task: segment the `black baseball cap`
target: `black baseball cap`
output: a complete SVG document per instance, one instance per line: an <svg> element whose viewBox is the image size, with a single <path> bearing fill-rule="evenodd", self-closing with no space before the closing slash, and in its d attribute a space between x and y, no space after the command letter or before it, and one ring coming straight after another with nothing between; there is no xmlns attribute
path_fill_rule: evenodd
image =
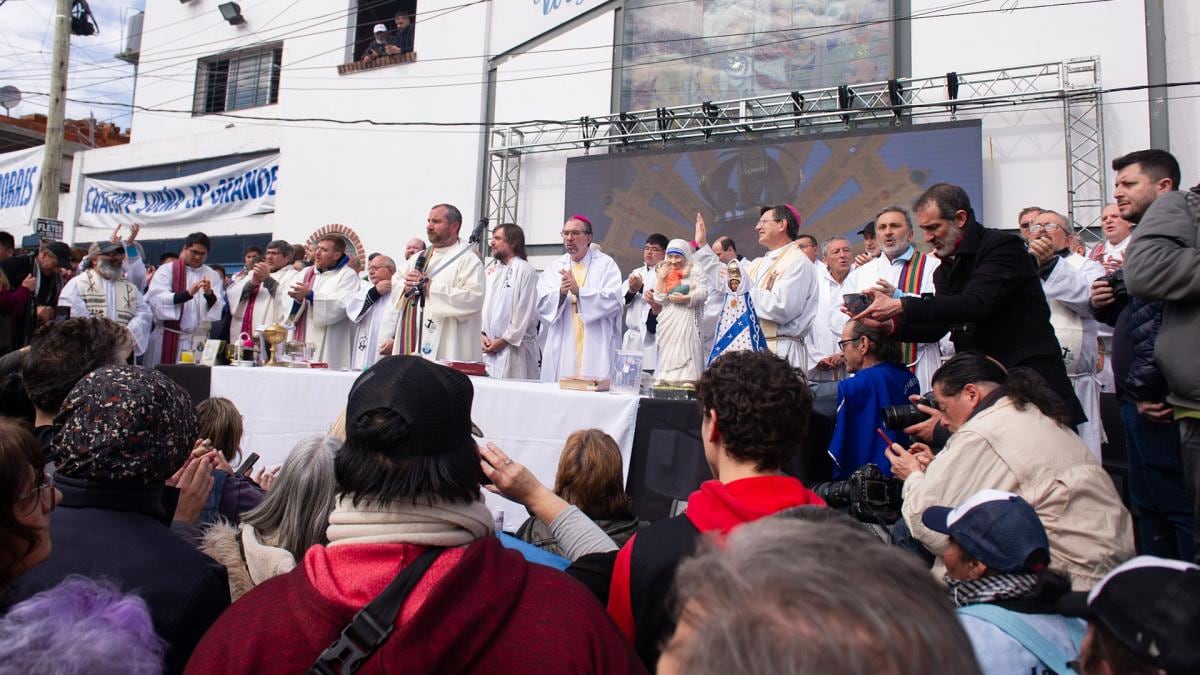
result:
<svg viewBox="0 0 1200 675"><path fill-rule="evenodd" d="M474 451L475 443L471 436L483 436L470 417L473 399L473 386L469 378L460 372L418 356L389 356L379 361L357 378L348 396L346 423L347 444L355 445L359 420L367 413L382 409L392 412L404 421L407 431L405 439L389 452L401 456L423 456L439 454L468 446Z"/></svg>
<svg viewBox="0 0 1200 675"><path fill-rule="evenodd" d="M876 228L875 221L871 220L866 222L862 228L858 232L861 236L873 238L876 236Z"/></svg>
<svg viewBox="0 0 1200 675"><path fill-rule="evenodd" d="M42 243L42 248L54 255L57 260L59 266L68 269L72 268L71 250L68 245L60 241L46 241Z"/></svg>
<svg viewBox="0 0 1200 675"><path fill-rule="evenodd" d="M1149 556L1138 556L1115 568L1093 587L1087 596L1087 606L1084 616L1103 625L1125 647L1140 660L1171 673L1200 673L1200 566L1186 562Z"/></svg>
<svg viewBox="0 0 1200 675"><path fill-rule="evenodd" d="M97 252L98 254L103 255L109 254L118 251L124 251L124 246L121 245L110 240L104 240L96 242Z"/></svg>

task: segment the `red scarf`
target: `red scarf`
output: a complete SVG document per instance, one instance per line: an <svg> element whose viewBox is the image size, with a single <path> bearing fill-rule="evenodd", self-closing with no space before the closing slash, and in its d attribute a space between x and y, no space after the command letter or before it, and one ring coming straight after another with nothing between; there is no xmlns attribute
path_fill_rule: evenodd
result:
<svg viewBox="0 0 1200 675"><path fill-rule="evenodd" d="M240 334L244 334L248 336L253 336L253 311L257 296L261 288L261 284L252 287L244 312L239 339L240 341Z"/></svg>
<svg viewBox="0 0 1200 675"><path fill-rule="evenodd" d="M178 358L179 334L181 327L181 320L167 320L163 324L162 348L160 362L164 364L175 364ZM174 294L188 291L186 277L186 265L178 259L172 262L172 280L171 289ZM179 311L181 318L187 302L181 304Z"/></svg>

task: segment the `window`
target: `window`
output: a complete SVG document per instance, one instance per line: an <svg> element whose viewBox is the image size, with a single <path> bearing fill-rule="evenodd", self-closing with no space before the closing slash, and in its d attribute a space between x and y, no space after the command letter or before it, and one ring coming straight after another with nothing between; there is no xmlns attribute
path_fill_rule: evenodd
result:
<svg viewBox="0 0 1200 675"><path fill-rule="evenodd" d="M373 28L379 24L383 24L389 32L389 37L393 37L397 34L396 17L399 13L410 15L410 23L414 25L409 30L410 38L415 31L417 0L359 0L357 9L348 15L354 20L353 32L354 42L350 49L349 61L359 61L374 39Z"/></svg>
<svg viewBox="0 0 1200 675"><path fill-rule="evenodd" d="M278 98L282 44L273 44L218 55L200 60L197 65L196 86L193 109L195 115L239 110L275 104Z"/></svg>
<svg viewBox="0 0 1200 675"><path fill-rule="evenodd" d="M881 81L893 77L894 42L893 0L675 0L625 0L620 109L625 111L750 97L863 82Z"/></svg>

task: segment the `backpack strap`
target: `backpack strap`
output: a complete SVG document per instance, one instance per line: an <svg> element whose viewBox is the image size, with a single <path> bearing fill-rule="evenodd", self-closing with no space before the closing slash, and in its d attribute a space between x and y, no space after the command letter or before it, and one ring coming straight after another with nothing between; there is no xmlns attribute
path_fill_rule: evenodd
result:
<svg viewBox="0 0 1200 675"><path fill-rule="evenodd" d="M1065 653L1034 628L1018 613L995 605L983 603L958 608L957 613L978 619L994 626L1015 640L1042 662L1048 669L1059 675L1069 675L1074 672L1067 663L1075 659L1082 637L1081 633L1070 621L1066 621L1076 653Z"/></svg>
<svg viewBox="0 0 1200 675"><path fill-rule="evenodd" d="M395 627L395 621L402 604L420 579L444 549L440 547L430 547L414 561L403 569L376 598L356 614L350 624L341 631L339 638L320 654L309 671L309 675L348 675L355 672L386 640Z"/></svg>

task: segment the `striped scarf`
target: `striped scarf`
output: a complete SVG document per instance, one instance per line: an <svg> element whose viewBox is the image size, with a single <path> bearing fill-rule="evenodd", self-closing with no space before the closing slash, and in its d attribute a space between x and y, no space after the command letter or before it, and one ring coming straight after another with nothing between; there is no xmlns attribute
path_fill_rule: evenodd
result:
<svg viewBox="0 0 1200 675"><path fill-rule="evenodd" d="M913 253L909 260L905 262L901 270L897 286L903 293L919 295L922 291L921 284L927 262L927 256L914 248ZM914 372L916 367L918 343L905 342L901 344L904 363Z"/></svg>

